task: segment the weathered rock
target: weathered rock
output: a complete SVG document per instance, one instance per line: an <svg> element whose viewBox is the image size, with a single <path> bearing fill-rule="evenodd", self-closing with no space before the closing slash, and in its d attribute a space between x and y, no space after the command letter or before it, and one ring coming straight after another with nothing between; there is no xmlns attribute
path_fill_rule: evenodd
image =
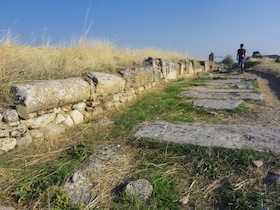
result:
<svg viewBox="0 0 280 210"><path fill-rule="evenodd" d="M45 137L44 136L43 132L40 130L36 129L34 130L30 130L29 133L32 137L33 139L37 139Z"/></svg>
<svg viewBox="0 0 280 210"><path fill-rule="evenodd" d="M211 109L222 110L232 110L234 109L244 101L240 100L221 100L203 99L197 99L195 100L191 100L191 104L196 107L203 108Z"/></svg>
<svg viewBox="0 0 280 210"><path fill-rule="evenodd" d="M126 81L125 85L125 89L128 90L129 90L132 88L138 88L143 86L147 84L147 83L151 83L155 81L156 81L159 76L158 69L153 69L153 68L149 66L149 67L129 69L120 69L118 72L124 79Z"/></svg>
<svg viewBox="0 0 280 210"><path fill-rule="evenodd" d="M33 139L31 135L27 135L25 136L24 136L18 139L17 144L17 146L22 147L23 146L27 146L31 144Z"/></svg>
<svg viewBox="0 0 280 210"><path fill-rule="evenodd" d="M44 134L42 135L46 138L53 138L65 133L66 130L64 126L62 125L51 124L41 128L40 131Z"/></svg>
<svg viewBox="0 0 280 210"><path fill-rule="evenodd" d="M258 168L262 166L263 166L263 161L259 160L255 160L251 162Z"/></svg>
<svg viewBox="0 0 280 210"><path fill-rule="evenodd" d="M27 84L19 84L13 85L10 92L20 103L21 106L16 109L21 110L20 113L23 117L27 114L36 111L49 109L67 104L74 103L84 100L90 99L90 87L89 83L82 78L71 78L67 79L55 80L47 81L35 82Z"/></svg>
<svg viewBox="0 0 280 210"><path fill-rule="evenodd" d="M63 189L67 195L71 198L72 202L76 204L88 204L91 200L92 196L91 195L91 191L93 187L93 183L90 180L86 175L84 175L82 171L78 170L71 176L69 180L64 183L63 188Z"/></svg>
<svg viewBox="0 0 280 210"><path fill-rule="evenodd" d="M19 120L17 111L14 109L8 109L4 111L3 114L3 121L8 123L12 122L17 121Z"/></svg>
<svg viewBox="0 0 280 210"><path fill-rule="evenodd" d="M17 137L22 136L27 132L27 126L24 124L22 124L16 127L11 127L10 135L13 137Z"/></svg>
<svg viewBox="0 0 280 210"><path fill-rule="evenodd" d="M54 124L60 124L64 122L66 118L65 117L63 114L58 113L56 117L54 122L56 123Z"/></svg>
<svg viewBox="0 0 280 210"><path fill-rule="evenodd" d="M84 112L86 107L86 103L85 102L81 102L73 105L73 109L79 110L78 111L83 113Z"/></svg>
<svg viewBox="0 0 280 210"><path fill-rule="evenodd" d="M51 113L49 114L45 114L35 118L29 119L26 121L26 125L30 128L35 129L35 128L39 128L43 127L47 125L53 121L55 119L56 115L55 113Z"/></svg>
<svg viewBox="0 0 280 210"><path fill-rule="evenodd" d="M232 92L234 93L228 92L203 92L201 91L197 92L192 91L188 92L185 92L181 93L181 96L200 99L218 99L237 100L262 100L264 95L255 93Z"/></svg>
<svg viewBox="0 0 280 210"><path fill-rule="evenodd" d="M0 210L15 210L15 208L8 206L0 205Z"/></svg>
<svg viewBox="0 0 280 210"><path fill-rule="evenodd" d="M66 114L65 119L63 123L69 127L72 127L74 124L73 120L68 114L67 116Z"/></svg>
<svg viewBox="0 0 280 210"><path fill-rule="evenodd" d="M139 196L141 198L145 198L143 199L149 198L153 191L153 187L147 180L143 179L137 179L139 180L129 182L126 186L125 188L125 192L130 195L137 196Z"/></svg>
<svg viewBox="0 0 280 210"><path fill-rule="evenodd" d="M76 123L76 125L82 123L84 119L83 115L82 114L82 113L77 110L74 110L70 112L70 115L75 125Z"/></svg>
<svg viewBox="0 0 280 210"><path fill-rule="evenodd" d="M110 95L115 93L119 93L125 90L125 80L122 78L115 75L98 72L88 72L84 74L86 75L86 76L94 81L95 88L95 92L96 96L101 96Z"/></svg>
<svg viewBox="0 0 280 210"><path fill-rule="evenodd" d="M154 139L162 141L190 144L211 147L222 147L236 149L244 149L248 148L264 152L271 152L275 154L280 154L280 127L267 127L243 125L233 125L211 124L187 123L171 123L163 121L156 121L152 122L149 122L139 127L134 136L137 137L142 137Z"/></svg>
<svg viewBox="0 0 280 210"><path fill-rule="evenodd" d="M6 152L12 149L14 149L17 144L17 142L16 138L0 138L0 154L4 152Z"/></svg>
<svg viewBox="0 0 280 210"><path fill-rule="evenodd" d="M275 184L280 182L280 175L276 173L269 171L268 172L268 173L266 177L264 178L263 182L266 184Z"/></svg>
<svg viewBox="0 0 280 210"><path fill-rule="evenodd" d="M1 112L0 114L0 122L2 122L3 118L3 114Z"/></svg>

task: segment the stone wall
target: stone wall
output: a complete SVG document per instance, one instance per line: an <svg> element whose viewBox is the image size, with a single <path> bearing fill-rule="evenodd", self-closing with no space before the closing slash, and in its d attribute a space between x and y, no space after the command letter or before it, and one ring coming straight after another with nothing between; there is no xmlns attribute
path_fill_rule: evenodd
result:
<svg viewBox="0 0 280 210"><path fill-rule="evenodd" d="M15 100L14 108L8 109L0 114L0 154L16 147L24 146L63 134L68 129L76 125L81 123L86 119L93 119L103 115L106 112L112 111L136 99L138 94L150 88L160 81L165 80L167 81L175 79L179 76L194 74L208 70L207 62L205 61L199 63L191 60L175 61L169 61L158 58L148 58L142 67L130 69L119 69L118 74L116 75L97 72L87 72L79 77L56 80L35 82L27 84L16 84L11 87L10 93L14 96Z"/></svg>

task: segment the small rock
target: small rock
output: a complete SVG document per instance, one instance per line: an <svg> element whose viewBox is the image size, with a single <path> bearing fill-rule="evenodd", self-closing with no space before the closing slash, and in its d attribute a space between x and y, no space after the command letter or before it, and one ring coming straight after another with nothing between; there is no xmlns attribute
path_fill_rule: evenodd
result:
<svg viewBox="0 0 280 210"><path fill-rule="evenodd" d="M8 206L0 205L0 210L15 210L15 208Z"/></svg>
<svg viewBox="0 0 280 210"><path fill-rule="evenodd" d="M190 198L190 194L188 194L188 195L180 199L179 202L183 205L187 205L187 203L188 203Z"/></svg>
<svg viewBox="0 0 280 210"><path fill-rule="evenodd" d="M252 162L257 168L261 168L259 167L263 166L263 161L259 160L252 161Z"/></svg>
<svg viewBox="0 0 280 210"><path fill-rule="evenodd" d="M76 110L72 110L74 111L71 111L70 115L74 123L74 124L78 124L82 123L84 119L83 120L83 116L80 111Z"/></svg>
<svg viewBox="0 0 280 210"><path fill-rule="evenodd" d="M263 181L264 181L265 184L275 184L279 182L280 180L280 175L273 172L268 171L268 173L266 177L265 177Z"/></svg>
<svg viewBox="0 0 280 210"><path fill-rule="evenodd" d="M19 147L23 146L27 146L31 144L33 139L31 135L27 135L23 137L22 136L19 140L18 138L17 144Z"/></svg>
<svg viewBox="0 0 280 210"><path fill-rule="evenodd" d="M14 109L8 109L4 111L3 116L3 121L8 123L12 122L17 121L19 120L17 111Z"/></svg>
<svg viewBox="0 0 280 210"><path fill-rule="evenodd" d="M139 196L141 198L147 198L151 195L153 191L153 187L147 180L143 179L139 179L135 181L132 181L126 185L125 190L126 193L132 195Z"/></svg>
<svg viewBox="0 0 280 210"><path fill-rule="evenodd" d="M17 142L16 138L0 138L0 155L3 152L10 151L8 150L14 149L17 143Z"/></svg>

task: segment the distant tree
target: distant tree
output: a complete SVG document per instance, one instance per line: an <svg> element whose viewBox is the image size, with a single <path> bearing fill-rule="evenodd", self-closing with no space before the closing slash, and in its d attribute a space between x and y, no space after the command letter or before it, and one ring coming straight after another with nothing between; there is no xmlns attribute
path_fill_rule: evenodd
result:
<svg viewBox="0 0 280 210"><path fill-rule="evenodd" d="M228 66L229 67L234 64L234 60L231 55L227 55L222 61L222 63Z"/></svg>

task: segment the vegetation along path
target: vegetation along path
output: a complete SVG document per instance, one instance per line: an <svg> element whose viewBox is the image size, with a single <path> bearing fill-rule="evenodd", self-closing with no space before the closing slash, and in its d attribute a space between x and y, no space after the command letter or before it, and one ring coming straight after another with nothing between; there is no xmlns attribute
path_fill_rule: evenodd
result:
<svg viewBox="0 0 280 210"><path fill-rule="evenodd" d="M270 151L276 154L280 154L280 127L276 127L279 125L279 100L275 94L269 90L266 84L267 80L251 74L244 74L240 75L231 75L220 77L218 75L216 79L204 82L199 86L187 91L181 93L182 96L191 98L189 102L198 107L219 110L233 110L242 104L245 106L251 106L245 101L260 101L264 99L267 104L260 109L256 108L254 103L251 108L257 110L249 115L244 114L234 118L234 116L224 120L230 122L232 125L194 124L187 123L183 124L163 122L162 121L148 122L139 128L135 135L137 137L146 137L160 140L207 146L214 146L230 148L249 148L261 151ZM261 86L261 90L264 94L258 93L252 83L259 79Z"/></svg>
<svg viewBox="0 0 280 210"><path fill-rule="evenodd" d="M61 137L31 148L23 148L3 154L0 163L0 203L20 209L155 209L213 209L217 210L232 209L280 209L280 169L279 140L280 136L279 119L280 104L279 97L279 85L272 78L251 72L240 75L234 73L224 74L210 74L191 79L183 79L158 86L122 112L83 124ZM146 200L124 194L124 187L130 180L146 179L153 185L153 194Z"/></svg>

